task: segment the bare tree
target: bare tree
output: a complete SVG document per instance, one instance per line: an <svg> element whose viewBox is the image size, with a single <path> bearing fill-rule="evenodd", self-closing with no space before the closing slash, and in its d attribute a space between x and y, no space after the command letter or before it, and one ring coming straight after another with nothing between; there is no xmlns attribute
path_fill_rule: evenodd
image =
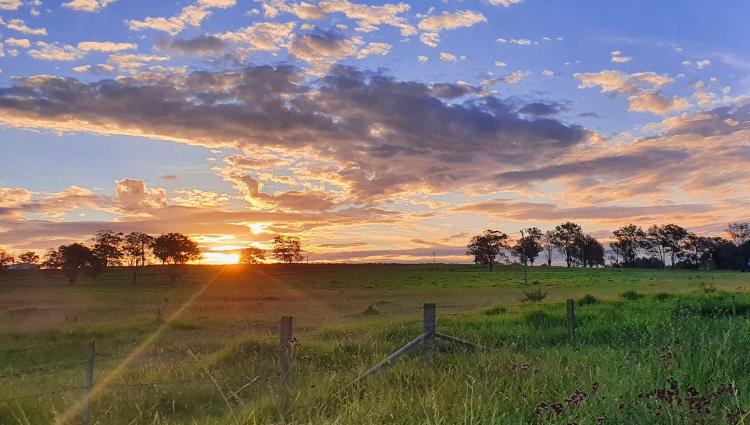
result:
<svg viewBox="0 0 750 425"><path fill-rule="evenodd" d="M545 259L548 266L551 266L555 247L554 242L554 233L551 231L545 231L543 239L543 251L545 255Z"/></svg>
<svg viewBox="0 0 750 425"><path fill-rule="evenodd" d="M146 266L148 253L154 241L153 237L147 234L138 232L132 232L124 237L123 252L128 265L132 270L132 280L134 284L136 283L139 270L142 270Z"/></svg>
<svg viewBox="0 0 750 425"><path fill-rule="evenodd" d="M731 223L728 225L727 232L732 240L737 247L741 246L750 241L750 222L744 222L742 223Z"/></svg>

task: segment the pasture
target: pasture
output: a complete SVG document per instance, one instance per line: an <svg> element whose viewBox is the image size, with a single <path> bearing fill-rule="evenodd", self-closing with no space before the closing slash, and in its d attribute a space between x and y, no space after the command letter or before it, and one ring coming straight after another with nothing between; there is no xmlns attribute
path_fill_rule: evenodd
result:
<svg viewBox="0 0 750 425"><path fill-rule="evenodd" d="M126 269L110 270L95 280L83 279L69 287L61 276L49 276L37 271L0 271L0 424L80 423L84 410L88 343L96 340L95 393L91 406L91 424L589 424L726 424L749 423L750 397L750 273L699 271L531 268L526 285L520 267L502 267L492 272L472 265L266 265L258 266L191 266L174 285L159 267L149 267L135 285ZM422 332L422 305L427 301L438 305L438 330L486 346L476 352L441 341L431 363L417 350L356 386L350 383L367 369ZM293 315L295 340L289 377L280 377L278 323L281 315ZM576 299L577 343L571 346L566 323L565 299ZM537 291L548 294L539 302L520 302L526 293Z"/></svg>

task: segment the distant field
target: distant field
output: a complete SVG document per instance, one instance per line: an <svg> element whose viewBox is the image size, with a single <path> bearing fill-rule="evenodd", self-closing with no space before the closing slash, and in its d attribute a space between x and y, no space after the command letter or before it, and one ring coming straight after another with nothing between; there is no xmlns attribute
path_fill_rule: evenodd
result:
<svg viewBox="0 0 750 425"><path fill-rule="evenodd" d="M45 424L61 418L79 424L77 415L65 416L84 394L87 342L97 340L96 382L101 385L92 407L92 424L244 424L259 423L332 424L639 423L750 423L744 415L750 408L750 273L646 270L531 268L525 285L521 267L506 267L492 272L470 265L266 265L262 266L193 266L173 285L159 267L150 267L135 285L126 269L109 271L94 281L83 279L71 287L61 278L30 271L0 271L0 424ZM438 304L438 330L494 348L476 353L442 343L432 365L416 352L356 388L347 385L356 376L421 332L421 305L427 301ZM294 315L297 344L292 373L285 387L278 375L278 320L281 315ZM581 299L588 294L590 303L578 306L579 338L575 349L568 344L564 300ZM680 401L665 401L647 392L664 386L675 377ZM540 303L520 303L524 293L539 289L549 295ZM581 401L570 395L579 390L587 393ZM696 408L703 402L709 412Z"/></svg>

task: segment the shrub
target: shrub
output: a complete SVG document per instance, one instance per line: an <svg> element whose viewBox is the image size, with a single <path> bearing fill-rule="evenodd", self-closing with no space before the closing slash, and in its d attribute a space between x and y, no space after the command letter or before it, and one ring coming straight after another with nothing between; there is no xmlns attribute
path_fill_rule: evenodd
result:
<svg viewBox="0 0 750 425"><path fill-rule="evenodd" d="M380 313L379 312L374 306L375 305L369 305L362 313L363 317L364 316L376 315Z"/></svg>
<svg viewBox="0 0 750 425"><path fill-rule="evenodd" d="M630 290L632 291L627 291L621 294L621 298L628 300L637 300L643 298L644 296L643 294L635 291Z"/></svg>
<svg viewBox="0 0 750 425"><path fill-rule="evenodd" d="M594 296L590 294L586 294L585 296L578 300L577 304L580 306L592 305L598 302L598 299L594 297Z"/></svg>
<svg viewBox="0 0 750 425"><path fill-rule="evenodd" d="M507 312L507 308L500 306L495 306L490 308L489 308L482 311L483 315L498 315L503 314Z"/></svg>
<svg viewBox="0 0 750 425"><path fill-rule="evenodd" d="M543 300L546 298L547 294L546 292L542 292L541 289L535 289L535 290L528 292L524 292L524 297L521 298L521 302L538 302Z"/></svg>
<svg viewBox="0 0 750 425"><path fill-rule="evenodd" d="M665 301L673 297L672 296L672 295L668 293L661 292L654 295L654 299L657 301Z"/></svg>

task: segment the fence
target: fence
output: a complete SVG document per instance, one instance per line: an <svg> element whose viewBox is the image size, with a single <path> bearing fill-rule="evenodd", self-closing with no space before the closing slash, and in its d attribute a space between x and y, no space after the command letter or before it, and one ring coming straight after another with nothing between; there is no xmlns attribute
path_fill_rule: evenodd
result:
<svg viewBox="0 0 750 425"><path fill-rule="evenodd" d="M74 394L85 404L80 414L83 425L95 422L91 403L96 397L95 390L96 378L95 373L97 362L104 360L121 361L118 357L103 355L97 352L97 341L91 340L86 348L85 359L77 362L63 362L50 365L44 365L0 374L0 386L4 380L40 374L52 374L79 368L85 378L85 385L68 387L31 394L21 395L0 400L0 405L31 399L38 399L65 394ZM400 357L422 345L425 360L430 363L434 357L438 340L479 351L496 349L441 332L438 327L438 310L435 304L425 303L422 308L422 332L393 353L358 376L351 384L356 384L391 365ZM286 382L294 363L293 352L297 343L293 328L294 318L290 316L282 316L279 322L278 335L278 374L282 383ZM115 382L105 384L110 389L144 387L152 387L168 384L176 385L203 381L207 384L215 384L210 376L205 376L156 382L123 383ZM565 304L565 320L568 336L568 343L574 348L579 345L578 334L578 323L576 319L576 304L573 299L568 299ZM17 354L32 350L39 351L60 349L62 344L42 347L25 347L0 350L0 354ZM679 311L686 306L682 305L680 300L676 300L676 304L668 304L661 306L648 305L650 310L659 309L673 311ZM585 310L612 309L614 304L598 304L578 307ZM485 306L482 308L527 308L530 304L509 304L502 306ZM447 312L443 316L477 316L478 312ZM732 297L731 311L735 314L736 300ZM547 305L542 308L558 308L558 305ZM184 349L172 350L184 354ZM237 397L236 392L229 397Z"/></svg>

